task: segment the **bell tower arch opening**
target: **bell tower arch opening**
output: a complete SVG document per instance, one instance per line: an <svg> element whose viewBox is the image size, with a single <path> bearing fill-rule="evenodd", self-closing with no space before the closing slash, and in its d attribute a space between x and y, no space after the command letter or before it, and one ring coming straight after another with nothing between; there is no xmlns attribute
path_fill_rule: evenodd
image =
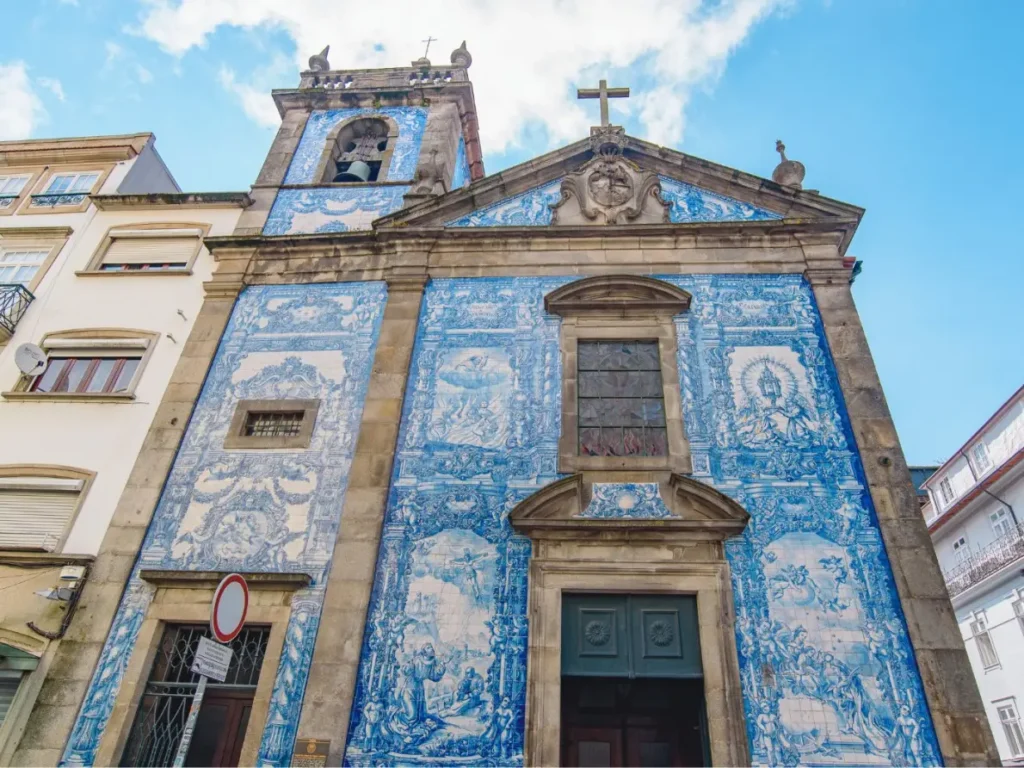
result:
<svg viewBox="0 0 1024 768"><path fill-rule="evenodd" d="M318 178L325 183L366 183L381 182L387 179L391 159L398 137L398 127L394 120L382 115L371 115L342 122L329 133L319 168Z"/></svg>

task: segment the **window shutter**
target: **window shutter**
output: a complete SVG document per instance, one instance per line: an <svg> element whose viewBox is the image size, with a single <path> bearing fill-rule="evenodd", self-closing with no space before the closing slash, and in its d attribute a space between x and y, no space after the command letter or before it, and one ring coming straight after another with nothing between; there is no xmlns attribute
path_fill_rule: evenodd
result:
<svg viewBox="0 0 1024 768"><path fill-rule="evenodd" d="M198 240L201 234L200 230L160 230L159 235L148 233L143 237L141 233L112 233L112 241L103 257L103 264L147 264L188 263L195 252Z"/></svg>
<svg viewBox="0 0 1024 768"><path fill-rule="evenodd" d="M14 678L5 677L0 679L0 725L3 724L16 696L21 680L21 674Z"/></svg>
<svg viewBox="0 0 1024 768"><path fill-rule="evenodd" d="M54 550L61 539L75 509L79 496L79 490L33 488L0 489L0 547L11 548Z"/></svg>

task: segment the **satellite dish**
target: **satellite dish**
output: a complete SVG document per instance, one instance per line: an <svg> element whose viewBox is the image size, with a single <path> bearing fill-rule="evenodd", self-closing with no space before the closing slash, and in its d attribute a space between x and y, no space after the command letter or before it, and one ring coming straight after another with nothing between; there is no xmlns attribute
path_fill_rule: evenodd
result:
<svg viewBox="0 0 1024 768"><path fill-rule="evenodd" d="M24 374L30 376L36 375L42 372L46 367L48 358L45 352L37 345L30 343L24 343L18 347L15 353L15 362L20 371Z"/></svg>

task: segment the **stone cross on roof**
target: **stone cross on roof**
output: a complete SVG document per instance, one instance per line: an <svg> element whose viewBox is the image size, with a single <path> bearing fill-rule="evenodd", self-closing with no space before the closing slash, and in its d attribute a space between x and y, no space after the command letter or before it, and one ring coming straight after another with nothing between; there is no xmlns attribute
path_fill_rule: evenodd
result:
<svg viewBox="0 0 1024 768"><path fill-rule="evenodd" d="M625 98L630 96L629 88L608 88L606 79L599 80L599 88L595 89L577 89L577 99L591 99L596 98L600 99L600 106L601 126L609 126L609 115L608 98Z"/></svg>

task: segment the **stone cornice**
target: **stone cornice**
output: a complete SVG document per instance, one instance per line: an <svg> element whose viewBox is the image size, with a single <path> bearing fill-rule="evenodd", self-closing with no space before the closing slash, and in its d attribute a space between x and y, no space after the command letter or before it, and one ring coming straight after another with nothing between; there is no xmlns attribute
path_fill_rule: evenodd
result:
<svg viewBox="0 0 1024 768"><path fill-rule="evenodd" d="M203 193L169 193L92 195L91 199L98 209L106 211L113 210L131 210L160 208L170 206L218 208L247 208L254 202L247 192L205 192Z"/></svg>
<svg viewBox="0 0 1024 768"><path fill-rule="evenodd" d="M143 569L138 573L141 579L151 584L162 587L197 588L214 587L231 572L207 571L187 571ZM309 586L312 579L309 574L296 572L288 573L252 572L243 574L250 589L273 589L296 590Z"/></svg>
<svg viewBox="0 0 1024 768"><path fill-rule="evenodd" d="M0 168L6 167L89 162L113 162L131 159L139 154L154 137L151 133L62 139L52 139L0 142Z"/></svg>
<svg viewBox="0 0 1024 768"><path fill-rule="evenodd" d="M0 225L0 241L7 239L53 239L68 238L74 232L73 228L66 226L32 227L4 228Z"/></svg>

